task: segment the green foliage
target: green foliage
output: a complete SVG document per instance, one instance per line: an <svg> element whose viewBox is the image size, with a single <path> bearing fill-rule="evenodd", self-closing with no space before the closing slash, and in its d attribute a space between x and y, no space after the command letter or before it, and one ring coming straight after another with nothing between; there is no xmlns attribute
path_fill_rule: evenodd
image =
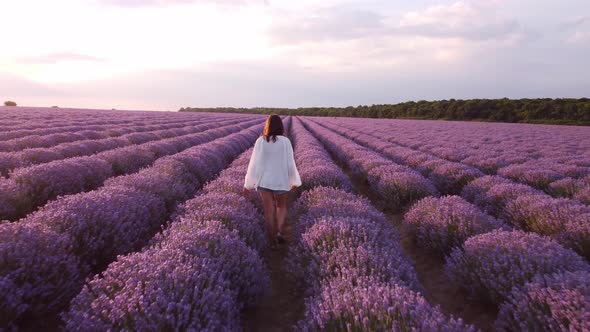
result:
<svg viewBox="0 0 590 332"><path fill-rule="evenodd" d="M332 107L323 108L317 107L291 109L281 108L180 108L180 112L216 112L277 114L286 115L380 118L421 119L503 122L518 123L538 123L572 125L590 125L590 99L586 98L576 99L505 99L487 99L424 101L379 105L338 108Z"/></svg>
<svg viewBox="0 0 590 332"><path fill-rule="evenodd" d="M17 106L16 102L12 101L5 101L4 104L6 106Z"/></svg>

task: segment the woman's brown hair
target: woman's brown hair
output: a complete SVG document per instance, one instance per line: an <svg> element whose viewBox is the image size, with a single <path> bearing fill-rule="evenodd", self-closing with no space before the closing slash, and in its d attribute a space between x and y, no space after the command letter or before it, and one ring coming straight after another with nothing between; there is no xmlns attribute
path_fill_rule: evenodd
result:
<svg viewBox="0 0 590 332"><path fill-rule="evenodd" d="M276 142L276 136L280 135L284 135L284 128L282 120L279 115L273 114L267 118L263 132L263 136L269 143L272 138L272 142Z"/></svg>

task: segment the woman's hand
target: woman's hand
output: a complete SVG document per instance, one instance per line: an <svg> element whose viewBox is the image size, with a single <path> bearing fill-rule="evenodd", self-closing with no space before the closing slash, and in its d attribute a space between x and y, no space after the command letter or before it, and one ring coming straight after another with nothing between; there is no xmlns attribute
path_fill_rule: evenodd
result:
<svg viewBox="0 0 590 332"><path fill-rule="evenodd" d="M248 197L250 194L250 190L244 187L242 193L242 194L244 197Z"/></svg>
<svg viewBox="0 0 590 332"><path fill-rule="evenodd" d="M290 191L293 192L299 187L295 186L291 186L291 187Z"/></svg>

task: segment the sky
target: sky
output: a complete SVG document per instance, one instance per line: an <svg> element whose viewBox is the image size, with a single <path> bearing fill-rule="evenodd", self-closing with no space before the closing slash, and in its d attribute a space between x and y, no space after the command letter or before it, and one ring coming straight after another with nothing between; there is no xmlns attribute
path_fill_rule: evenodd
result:
<svg viewBox="0 0 590 332"><path fill-rule="evenodd" d="M458 98L590 97L590 0L439 0L216 0L0 0L0 99L16 101L19 105L176 111L181 107L256 107L350 106Z"/></svg>

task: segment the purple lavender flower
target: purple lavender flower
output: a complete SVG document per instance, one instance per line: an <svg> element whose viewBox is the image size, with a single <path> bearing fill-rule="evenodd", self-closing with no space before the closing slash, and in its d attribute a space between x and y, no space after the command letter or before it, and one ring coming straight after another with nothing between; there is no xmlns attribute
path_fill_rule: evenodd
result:
<svg viewBox="0 0 590 332"><path fill-rule="evenodd" d="M581 181L576 179L571 178L567 177L569 178L564 178L550 183L547 190L551 195L555 196L572 198L580 189Z"/></svg>
<svg viewBox="0 0 590 332"><path fill-rule="evenodd" d="M288 269L295 280L302 280L304 288L316 289L320 283L349 274L360 277L365 276L372 276L386 282L396 282L417 290L421 289L416 273L401 248L397 243L397 236L391 228L381 227L373 221L357 218L338 218L324 217L316 220L314 224L301 237L301 241L289 251L287 262Z"/></svg>
<svg viewBox="0 0 590 332"><path fill-rule="evenodd" d="M263 224L264 220L260 212L244 198L238 195L228 193L224 194L214 193L209 193L197 197L189 201L185 204L181 213L182 219L186 219L207 224L211 221L219 221L226 227L231 230L236 230L242 239L252 248L259 251L266 247L267 241Z"/></svg>
<svg viewBox="0 0 590 332"><path fill-rule="evenodd" d="M439 190L442 194L459 194L465 185L476 178L484 176L482 172L472 167L458 163L445 162L435 166L429 176L429 178Z"/></svg>
<svg viewBox="0 0 590 332"><path fill-rule="evenodd" d="M182 250L194 256L205 257L210 257L218 260L219 265L223 267L223 275L230 283L229 287L237 292L238 303L248 306L257 303L261 297L266 291L270 282L265 264L257 252L247 246L240 238L236 230L231 231L219 222L212 220L205 225L193 220L185 219L179 222L174 223L155 239L157 249L175 249Z"/></svg>
<svg viewBox="0 0 590 332"><path fill-rule="evenodd" d="M564 175L536 164L528 163L518 164L508 166L503 168L498 171L498 174L532 186L541 189L546 189L551 182L558 180L564 177Z"/></svg>
<svg viewBox="0 0 590 332"><path fill-rule="evenodd" d="M229 288L229 283L223 276L223 268L218 263L208 258L196 257L179 250L163 249L153 249L119 258L101 275L95 276L72 302L69 311L63 315L66 331L125 330L139 331L186 330L239 330L239 308L236 304L234 294Z"/></svg>
<svg viewBox="0 0 590 332"><path fill-rule="evenodd" d="M147 193L128 188L118 187L108 187L101 190L61 198L48 204L41 210L27 217L26 222L44 224L58 233L66 235L71 243L73 252L85 263L95 267L99 267L113 260L117 255L127 253L141 248L158 229L165 219L165 209L163 201L158 197Z"/></svg>
<svg viewBox="0 0 590 332"><path fill-rule="evenodd" d="M475 327L466 325L459 319L449 318L444 315L438 307L432 307L420 294L394 284L385 284L368 281L353 286L349 281L335 280L325 286L317 297L312 298L307 301L305 316L297 325L296 330L301 331L419 331L475 331Z"/></svg>
<svg viewBox="0 0 590 332"><path fill-rule="evenodd" d="M513 287L521 286L538 274L545 274L566 271L589 271L590 267L584 259L569 249L563 247L551 239L534 234L520 231L495 231L472 237L465 242L462 248L455 248L447 259L445 269L450 278L459 285L461 285L473 295L481 295L496 303L500 303L508 297Z"/></svg>
<svg viewBox="0 0 590 332"><path fill-rule="evenodd" d="M49 311L59 309L82 287L82 278L83 272L80 268L78 258L70 253L68 239L52 231L46 225L26 223L0 223L0 290L2 290L0 298L0 328L5 327L11 322L25 315L34 317L41 316Z"/></svg>
<svg viewBox="0 0 590 332"><path fill-rule="evenodd" d="M432 183L421 175L412 171L401 172L391 171L384 167L380 167L370 171L369 174L371 187L385 200L387 209L394 211L400 211L407 207L411 206L415 202L425 197L438 195L438 192Z"/></svg>
<svg viewBox="0 0 590 332"><path fill-rule="evenodd" d="M465 240L474 235L486 233L492 230L506 228L505 224L484 213L476 207L458 196L446 196L440 198L428 197L416 203L404 216L405 222L409 225L415 241L421 246L426 247L439 254L444 255L450 252L453 247L461 246Z"/></svg>
<svg viewBox="0 0 590 332"><path fill-rule="evenodd" d="M577 331L585 331L590 330L590 273L586 271L566 272L549 275L540 275L523 287L514 290L506 302L501 305L496 324L497 331L550 331L554 332Z"/></svg>
<svg viewBox="0 0 590 332"><path fill-rule="evenodd" d="M590 207L568 199L558 199L547 196L546 197L535 195L533 196L521 196L508 203L505 209L505 213L509 218L508 220L515 225L523 229L552 237L565 246L574 250L583 256L590 258Z"/></svg>

